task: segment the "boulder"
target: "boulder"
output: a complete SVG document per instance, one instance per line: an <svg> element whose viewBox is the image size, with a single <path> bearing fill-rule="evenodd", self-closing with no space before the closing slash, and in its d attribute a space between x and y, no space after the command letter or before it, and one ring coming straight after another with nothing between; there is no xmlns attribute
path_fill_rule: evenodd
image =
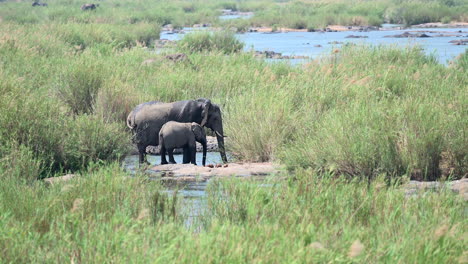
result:
<svg viewBox="0 0 468 264"><path fill-rule="evenodd" d="M85 4L81 6L81 10L84 11L90 10L94 10L100 5L98 4L90 3L92 4Z"/></svg>
<svg viewBox="0 0 468 264"><path fill-rule="evenodd" d="M368 38L368 36L356 35L349 35L344 38Z"/></svg>
<svg viewBox="0 0 468 264"><path fill-rule="evenodd" d="M67 182L76 177L78 177L74 174L66 174L66 175L58 177L52 177L43 179L44 182L49 185L52 185L60 183Z"/></svg>
<svg viewBox="0 0 468 264"><path fill-rule="evenodd" d="M453 40L448 42L451 43L454 45L467 45L468 43L468 39L461 39L459 40Z"/></svg>
<svg viewBox="0 0 468 264"><path fill-rule="evenodd" d="M409 32L403 32L405 33L394 35L388 35L383 37L388 38L427 38L432 37L424 33L417 33L413 34Z"/></svg>

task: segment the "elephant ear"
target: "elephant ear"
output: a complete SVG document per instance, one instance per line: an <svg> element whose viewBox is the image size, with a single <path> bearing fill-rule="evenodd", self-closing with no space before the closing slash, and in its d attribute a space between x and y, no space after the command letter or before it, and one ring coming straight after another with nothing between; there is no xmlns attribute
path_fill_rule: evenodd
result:
<svg viewBox="0 0 468 264"><path fill-rule="evenodd" d="M191 129L194 134L196 139L199 140L197 139L202 139L203 137L203 129L200 125L196 123L192 123Z"/></svg>
<svg viewBox="0 0 468 264"><path fill-rule="evenodd" d="M202 110L201 114L202 120L200 125L203 127L204 126L205 126L208 120L209 112L209 110L211 106L211 101L207 99L203 104L202 106Z"/></svg>

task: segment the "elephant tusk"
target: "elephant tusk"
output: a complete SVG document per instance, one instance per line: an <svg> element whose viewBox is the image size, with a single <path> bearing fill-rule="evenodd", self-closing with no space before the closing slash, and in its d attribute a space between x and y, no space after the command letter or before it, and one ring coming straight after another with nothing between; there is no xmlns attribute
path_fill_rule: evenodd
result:
<svg viewBox="0 0 468 264"><path fill-rule="evenodd" d="M224 137L228 137L227 136L221 135L218 131L214 131L216 135L217 135L224 138Z"/></svg>

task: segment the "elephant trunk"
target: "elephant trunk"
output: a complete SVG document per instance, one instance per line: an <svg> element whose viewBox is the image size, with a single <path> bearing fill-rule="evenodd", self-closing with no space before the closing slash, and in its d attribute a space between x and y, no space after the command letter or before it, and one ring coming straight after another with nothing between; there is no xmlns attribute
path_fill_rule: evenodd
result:
<svg viewBox="0 0 468 264"><path fill-rule="evenodd" d="M218 146L222 160L225 163L227 163L227 159L226 154L224 142L224 135L222 130L222 128L220 132L219 130L216 134L218 145Z"/></svg>
<svg viewBox="0 0 468 264"><path fill-rule="evenodd" d="M207 147L207 143L206 140L202 143L203 149L203 154L202 165L205 166L206 164Z"/></svg>

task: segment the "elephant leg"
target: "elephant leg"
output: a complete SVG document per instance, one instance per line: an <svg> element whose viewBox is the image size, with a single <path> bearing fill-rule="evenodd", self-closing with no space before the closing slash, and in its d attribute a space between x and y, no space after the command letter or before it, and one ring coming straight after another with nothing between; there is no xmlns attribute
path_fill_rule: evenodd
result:
<svg viewBox="0 0 468 264"><path fill-rule="evenodd" d="M160 149L161 160L161 164L168 164L168 163L166 159L166 149L163 144L161 144Z"/></svg>
<svg viewBox="0 0 468 264"><path fill-rule="evenodd" d="M184 147L183 150L183 164L187 164L190 163L191 158L190 153L190 151L188 147Z"/></svg>
<svg viewBox="0 0 468 264"><path fill-rule="evenodd" d="M149 163L146 161L146 146L144 145L137 145L137 146L139 153L139 163L141 164L147 162L145 163Z"/></svg>
<svg viewBox="0 0 468 264"><path fill-rule="evenodd" d="M173 154L174 150L173 148L169 149L168 148L169 163L172 164L176 164Z"/></svg>
<svg viewBox="0 0 468 264"><path fill-rule="evenodd" d="M196 160L196 146L191 147L189 148L190 156L190 160L192 164L197 165Z"/></svg>

